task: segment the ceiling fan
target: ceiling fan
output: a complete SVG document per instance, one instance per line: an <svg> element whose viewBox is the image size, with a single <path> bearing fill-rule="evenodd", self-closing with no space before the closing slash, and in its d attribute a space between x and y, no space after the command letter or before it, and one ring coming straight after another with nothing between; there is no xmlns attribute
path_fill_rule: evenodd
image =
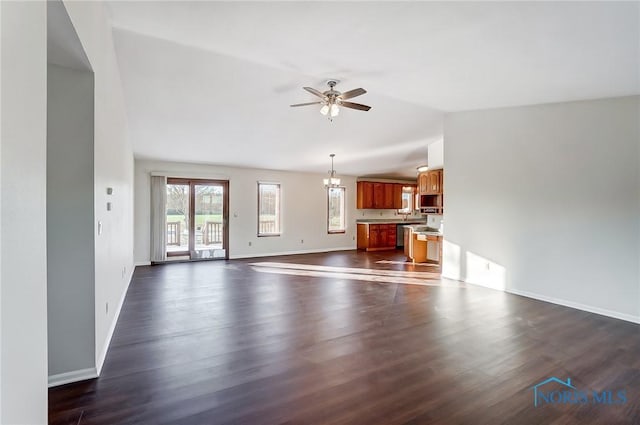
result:
<svg viewBox="0 0 640 425"><path fill-rule="evenodd" d="M329 80L327 83L329 90L322 92L310 87L303 87L303 89L318 97L323 100L319 101L290 105L291 107L295 107L322 104L320 111L321 115L328 115L329 120L338 115L341 106L352 109L367 111L371 109L371 107L366 105L346 101L346 99L350 99L361 95L367 93L363 88L358 88L342 93L334 89L338 81L334 80Z"/></svg>

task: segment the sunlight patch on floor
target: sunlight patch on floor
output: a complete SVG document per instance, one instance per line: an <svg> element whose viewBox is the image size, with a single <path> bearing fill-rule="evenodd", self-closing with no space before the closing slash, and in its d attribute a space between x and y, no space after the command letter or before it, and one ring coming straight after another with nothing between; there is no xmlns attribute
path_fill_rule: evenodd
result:
<svg viewBox="0 0 640 425"><path fill-rule="evenodd" d="M457 286L457 283L447 282L441 281L439 273L406 271L396 270L382 270L363 268L342 267L289 263L268 262L250 263L250 265L256 272L315 277L324 277L338 279L344 279L375 282L397 283L414 285L435 286Z"/></svg>

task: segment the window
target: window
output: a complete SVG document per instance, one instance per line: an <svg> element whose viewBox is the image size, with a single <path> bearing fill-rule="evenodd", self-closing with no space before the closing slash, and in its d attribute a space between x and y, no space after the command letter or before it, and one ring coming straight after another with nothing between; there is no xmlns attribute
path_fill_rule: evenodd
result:
<svg viewBox="0 0 640 425"><path fill-rule="evenodd" d="M403 187L402 192L402 208L397 211L401 214L411 214L413 211L413 197L414 199L413 191L413 187L407 186L408 187Z"/></svg>
<svg viewBox="0 0 640 425"><path fill-rule="evenodd" d="M258 236L280 236L280 184L276 183L272 183L258 182Z"/></svg>
<svg viewBox="0 0 640 425"><path fill-rule="evenodd" d="M338 187L336 188L328 188L328 233L345 233L345 187Z"/></svg>

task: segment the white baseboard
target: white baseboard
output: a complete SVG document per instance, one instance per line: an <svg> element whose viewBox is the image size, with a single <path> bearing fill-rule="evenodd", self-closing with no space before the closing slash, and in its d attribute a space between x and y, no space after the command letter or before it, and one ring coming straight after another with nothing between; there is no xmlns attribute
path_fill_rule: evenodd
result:
<svg viewBox="0 0 640 425"><path fill-rule="evenodd" d="M98 378L98 373L96 368L88 368L84 369L53 375L48 376L48 386L49 388L75 382L91 379Z"/></svg>
<svg viewBox="0 0 640 425"><path fill-rule="evenodd" d="M547 302L564 306L605 316L630 322L640 324L640 316L636 316L632 315L592 306L556 298L514 289L507 289L506 292L512 294Z"/></svg>
<svg viewBox="0 0 640 425"><path fill-rule="evenodd" d="M357 248L354 246L347 247L329 248L304 250L288 251L279 252L261 253L243 254L230 256L230 259L240 259L251 258L266 257L288 255L308 254L315 253L330 252L339 251L354 250Z"/></svg>
<svg viewBox="0 0 640 425"><path fill-rule="evenodd" d="M347 247L327 248L289 251L274 252L230 255L230 259L242 259L251 258L266 257L288 255L309 254L314 253L331 252L338 251L355 250L357 246L349 246ZM151 261L141 261L135 263L135 266L146 266L151 265Z"/></svg>
<svg viewBox="0 0 640 425"><path fill-rule="evenodd" d="M101 375L101 372L110 344L115 328L117 324L122 307L127 293L132 280L133 274L133 267L129 272L129 274L126 286L123 291L120 299L106 338L100 354L96 359L96 366L97 376Z"/></svg>

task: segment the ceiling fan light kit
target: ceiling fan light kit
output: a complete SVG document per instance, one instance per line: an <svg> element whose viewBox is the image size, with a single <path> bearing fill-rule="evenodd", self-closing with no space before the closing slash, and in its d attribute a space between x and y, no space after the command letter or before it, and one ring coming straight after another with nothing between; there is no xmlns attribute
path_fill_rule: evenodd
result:
<svg viewBox="0 0 640 425"><path fill-rule="evenodd" d="M342 93L334 89L338 82L337 80L329 80L327 83L329 90L322 92L311 87L302 87L308 92L322 99L321 101L289 105L295 107L313 105L321 105L320 112L322 115L327 116L330 121L339 114L341 107L365 111L371 110L371 106L346 101L346 100L366 93L366 90L359 88Z"/></svg>

